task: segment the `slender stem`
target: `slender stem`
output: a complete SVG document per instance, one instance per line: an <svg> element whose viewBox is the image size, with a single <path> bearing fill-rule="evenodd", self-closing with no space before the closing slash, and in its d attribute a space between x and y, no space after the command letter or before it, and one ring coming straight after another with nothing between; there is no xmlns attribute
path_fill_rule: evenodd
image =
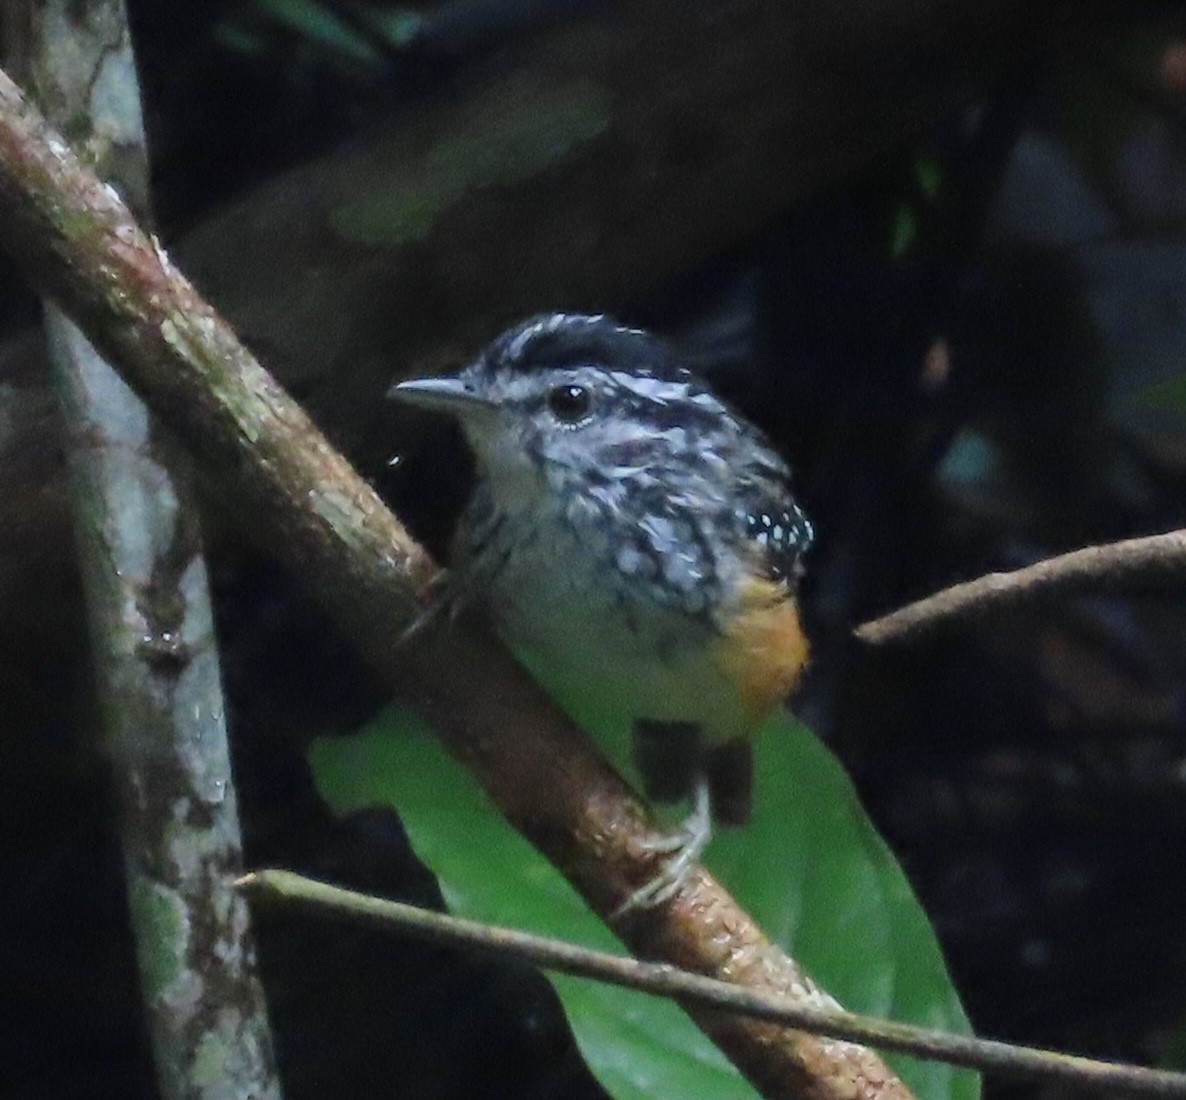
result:
<svg viewBox="0 0 1186 1100"><path fill-rule="evenodd" d="M521 959L540 967L709 1008L722 1009L824 1035L976 1069L1037 1077L1092 1089L1166 1098L1186 1098L1186 1075L1109 1062L955 1034L842 1011L797 1003L784 995L757 992L674 968L588 949L570 943L433 912L402 903L342 889L286 871L269 869L251 872L236 883L256 901L282 903L377 926L442 943Z"/></svg>
<svg viewBox="0 0 1186 1100"><path fill-rule="evenodd" d="M1099 595L1142 592L1186 585L1186 529L1089 547L1054 557L1015 571L989 574L968 582L958 584L859 626L855 636L870 644L887 644L913 640L960 618L1004 609L1042 598L1089 594Z"/></svg>
<svg viewBox="0 0 1186 1100"><path fill-rule="evenodd" d="M56 298L131 386L198 459L198 467L253 535L313 593L389 684L409 697L448 747L472 771L506 818L545 854L635 953L757 989L819 1000L825 995L797 963L779 950L713 878L697 867L681 892L661 907L610 918L622 902L655 874L657 861L648 813L616 773L498 644L478 631L438 630L400 647L402 633L417 608L415 592L436 570L371 489L331 447L149 236L137 226L115 194L89 173L4 74L0 73L0 241L32 284ZM815 1100L904 1100L912 1094L878 1057L866 1049L764 1022L693 1008L693 1018L765 1096Z"/></svg>
<svg viewBox="0 0 1186 1100"><path fill-rule="evenodd" d="M217 1096L226 1100L280 1100L264 994L257 978L249 911L228 880L243 863L211 606L197 517L175 447L161 437L146 407L56 305L45 304L49 354L66 428L78 543L93 638L104 728L119 797L121 847L144 1004L161 1093L165 1100L195 1100L210 1096L211 1067L217 1071ZM123 0L42 0L28 5L32 69L39 95L59 120L69 120L91 159L143 209L147 200L147 161L132 45ZM96 89L123 88L95 106Z"/></svg>

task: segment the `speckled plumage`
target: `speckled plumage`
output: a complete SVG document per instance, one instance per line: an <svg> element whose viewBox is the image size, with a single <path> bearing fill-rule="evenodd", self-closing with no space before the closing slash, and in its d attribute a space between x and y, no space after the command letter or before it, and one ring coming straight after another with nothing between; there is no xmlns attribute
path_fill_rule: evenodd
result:
<svg viewBox="0 0 1186 1100"><path fill-rule="evenodd" d="M476 392L495 400L504 414L497 425L463 424L488 477L463 521L471 558L516 537L502 527L491 540L492 525L513 513L516 533L546 523L567 523L630 598L721 621L739 606L733 590L752 569L791 586L813 537L811 527L790 493L788 468L764 437L676 361L668 346L643 331L623 327L603 317L556 314L533 319L501 336L460 378ZM588 416L577 425L557 423L546 407L547 393L562 381L588 387L594 397ZM525 478L524 459L540 479L540 486L517 492L510 488Z"/></svg>
<svg viewBox="0 0 1186 1100"><path fill-rule="evenodd" d="M455 569L465 597L484 603L505 635L572 679L602 683L627 723L691 725L702 731L707 745L727 743L747 735L796 680L806 656L792 597L813 530L791 494L788 468L763 435L682 366L668 344L599 316L555 314L532 319L500 336L460 377L463 401L453 407L479 464L477 488L458 525Z"/></svg>

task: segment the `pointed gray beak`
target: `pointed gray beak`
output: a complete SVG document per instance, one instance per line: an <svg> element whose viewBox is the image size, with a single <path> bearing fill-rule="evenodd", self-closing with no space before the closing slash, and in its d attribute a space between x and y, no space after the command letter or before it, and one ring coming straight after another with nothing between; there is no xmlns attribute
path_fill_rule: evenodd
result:
<svg viewBox="0 0 1186 1100"><path fill-rule="evenodd" d="M477 414L496 411L498 406L475 392L458 379L441 377L408 380L394 386L387 392L387 397L405 402L427 410L463 418Z"/></svg>

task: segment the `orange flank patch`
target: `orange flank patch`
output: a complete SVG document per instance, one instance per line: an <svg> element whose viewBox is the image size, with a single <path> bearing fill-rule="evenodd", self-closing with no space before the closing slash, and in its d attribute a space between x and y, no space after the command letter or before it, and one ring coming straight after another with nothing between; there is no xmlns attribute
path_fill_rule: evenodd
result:
<svg viewBox="0 0 1186 1100"><path fill-rule="evenodd" d="M717 644L717 657L736 685L742 706L757 724L779 705L795 687L808 660L809 646L801 626L796 600L782 585L764 580L751 582L743 599L741 612L726 629L724 636Z"/></svg>

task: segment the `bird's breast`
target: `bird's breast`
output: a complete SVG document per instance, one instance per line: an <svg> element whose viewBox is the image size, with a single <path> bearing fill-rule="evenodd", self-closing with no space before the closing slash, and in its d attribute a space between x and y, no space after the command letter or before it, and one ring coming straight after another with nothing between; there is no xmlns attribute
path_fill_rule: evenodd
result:
<svg viewBox="0 0 1186 1100"><path fill-rule="evenodd" d="M597 709L627 729L637 720L697 722L712 741L726 741L748 734L779 701L778 689L803 662L803 647L789 620L770 609L750 608L756 615L732 638L704 610L718 595L705 589L699 601L660 599L655 587L671 583L661 563L630 558L641 553L632 540L612 541L612 535L551 522L513 523L502 523L506 543L489 550L500 564L484 592L485 601L500 632L562 703L597 696ZM783 643L792 646L781 665L772 655ZM760 672L741 655L751 653L763 661Z"/></svg>

